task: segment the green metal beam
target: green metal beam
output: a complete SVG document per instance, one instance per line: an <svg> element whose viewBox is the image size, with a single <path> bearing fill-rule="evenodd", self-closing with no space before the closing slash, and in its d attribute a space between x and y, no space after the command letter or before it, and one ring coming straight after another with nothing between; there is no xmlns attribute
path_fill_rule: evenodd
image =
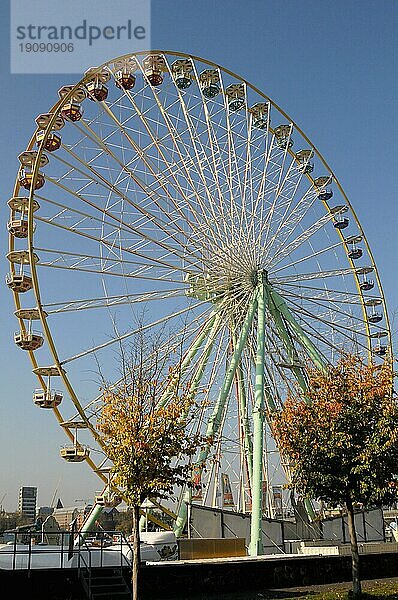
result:
<svg viewBox="0 0 398 600"><path fill-rule="evenodd" d="M178 370L178 377L182 377L197 354L204 341L208 336L210 331L212 331L214 336L214 326L217 322L217 330L220 319L220 314L218 310L214 310L211 314L208 321L205 326L194 341L194 342L185 355ZM163 393L157 405L157 409L163 406L168 402L172 393L172 385L170 384Z"/></svg>
<svg viewBox="0 0 398 600"><path fill-rule="evenodd" d="M288 330L281 314L272 300L269 288L266 288L267 307L272 316L279 336L287 353L289 359L293 365L298 362L298 356L295 348L293 344ZM307 385L302 369L297 366L292 366L291 369L294 374L299 385L303 392L305 393Z"/></svg>
<svg viewBox="0 0 398 600"><path fill-rule="evenodd" d="M247 396L242 365L241 361L239 361L235 375L237 390L238 403L239 409L240 425L243 433L244 453L247 463L247 469L248 471L250 490L252 486L253 456L253 447L248 413L247 408ZM233 341L232 342L234 348L236 345L236 340L234 335L232 337Z"/></svg>
<svg viewBox="0 0 398 600"><path fill-rule="evenodd" d="M208 335L198 367L196 371L190 384L190 390L192 394L195 394L198 386L201 380L214 344L217 334L218 334L221 320L221 313L218 313L213 321L213 324Z"/></svg>
<svg viewBox="0 0 398 600"><path fill-rule="evenodd" d="M255 312L257 308L257 293L255 292L247 310L246 316L241 329L236 348L234 350L229 367L226 373L225 378L212 414L209 420L205 436L212 441L218 432L221 425L223 411L228 397L236 370L252 324ZM190 500L190 489L185 494L179 511L174 530L177 537L181 535L187 520L187 504ZM201 472L206 461L212 444L206 444L199 454L195 463L199 468Z"/></svg>
<svg viewBox="0 0 398 600"><path fill-rule="evenodd" d="M88 534L93 528L103 509L103 506L99 504L94 504L87 518L80 529L78 538L77 543L78 543L86 538Z"/></svg>
<svg viewBox="0 0 398 600"><path fill-rule="evenodd" d="M268 295L270 299L270 305L272 304L275 308L284 318L297 337L301 346L304 348L316 367L324 373L326 369L325 360L319 352L316 347L303 330L293 316L284 299L267 283L268 291Z"/></svg>
<svg viewBox="0 0 398 600"><path fill-rule="evenodd" d="M205 369L219 329L221 318L221 312L213 311L208 322L182 361L179 373L180 376L184 374L199 350L207 335L207 338L202 355L200 359L199 365L191 382L190 391L195 394L199 383L203 375ZM171 389L166 389L161 398L157 406L158 408L164 406L170 398L171 393ZM146 524L146 516L142 515L140 519L139 526L140 531L144 531Z"/></svg>
<svg viewBox="0 0 398 600"><path fill-rule="evenodd" d="M249 552L252 557L263 554L262 531L262 508L263 458L264 416L264 360L265 356L264 337L265 308L264 295L264 282L261 280L259 285L258 296L257 344L255 366L255 395L253 411L253 460L252 493L251 534L250 540Z"/></svg>
<svg viewBox="0 0 398 600"><path fill-rule="evenodd" d="M303 330L299 323L295 320L284 299L267 282L266 287L267 292L266 296L268 301L267 306L273 318L279 334L287 352L290 360L294 363L297 358L297 353L289 333L286 323L295 334L299 342L315 365L320 371L325 372L326 368L325 360ZM300 367L292 367L293 372L302 390L305 394L307 387L307 383ZM311 501L306 498L305 505L307 513L312 520L315 516L314 509Z"/></svg>

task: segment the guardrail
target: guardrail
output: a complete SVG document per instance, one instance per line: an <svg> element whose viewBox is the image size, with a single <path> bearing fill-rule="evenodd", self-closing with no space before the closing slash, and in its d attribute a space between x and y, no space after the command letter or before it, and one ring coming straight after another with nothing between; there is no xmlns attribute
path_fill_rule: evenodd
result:
<svg viewBox="0 0 398 600"><path fill-rule="evenodd" d="M88 537L86 533L64 531L43 533L34 531L16 531L7 533L12 534L13 539L0 547L0 569L14 570L21 569L26 570L56 568L61 569L72 568L83 569L90 572L93 567L131 567L132 547L123 532L117 531L102 531ZM46 543L46 539L57 543Z"/></svg>

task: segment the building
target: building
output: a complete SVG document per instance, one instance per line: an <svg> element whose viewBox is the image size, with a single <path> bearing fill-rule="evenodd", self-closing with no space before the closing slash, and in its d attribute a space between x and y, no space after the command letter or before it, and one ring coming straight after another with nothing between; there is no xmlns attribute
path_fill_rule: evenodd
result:
<svg viewBox="0 0 398 600"><path fill-rule="evenodd" d="M93 506L89 504L83 507L67 507L55 508L52 515L58 523L60 529L65 531L69 530L71 523L76 519L76 526L78 531L84 522L87 515Z"/></svg>
<svg viewBox="0 0 398 600"><path fill-rule="evenodd" d="M37 509L36 518L40 518L43 521L49 516L53 514L55 508L46 506L42 506Z"/></svg>
<svg viewBox="0 0 398 600"><path fill-rule="evenodd" d="M37 487L22 486L19 491L19 496L18 511L29 519L30 522L34 522L36 518Z"/></svg>
<svg viewBox="0 0 398 600"><path fill-rule="evenodd" d="M90 512L92 508L92 505L87 505L84 507L64 507L55 509L52 515L57 522L61 530L68 531L72 522L76 519L76 527L79 531L87 516ZM101 513L98 517L97 525L99 525L103 530L112 531L116 529L116 516L120 513L115 507L104 507Z"/></svg>

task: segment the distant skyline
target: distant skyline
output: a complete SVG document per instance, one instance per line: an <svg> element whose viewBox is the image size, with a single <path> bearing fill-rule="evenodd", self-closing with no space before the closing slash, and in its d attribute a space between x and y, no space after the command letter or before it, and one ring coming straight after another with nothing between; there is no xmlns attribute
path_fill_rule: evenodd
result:
<svg viewBox="0 0 398 600"><path fill-rule="evenodd" d="M325 157L341 182L367 236L379 271L391 318L398 307L397 260L398 212L394 177L397 169L397 82L396 78L398 49L396 39L398 7L396 0L249 0L244 3L238 0L197 0L152 0L152 48L180 51L208 59L236 72L268 95L293 118ZM101 483L85 464L67 464L59 456L59 448L66 441L51 411L39 411L32 401L32 393L37 384L27 355L13 344L13 334L17 324L11 292L3 283L1 297L2 395L0 407L0 503L7 510L17 510L19 487L34 486L38 488L37 506L49 505L60 498L64 506L93 501L94 496L101 488ZM7 202L11 195L18 168L17 156L26 146L35 126L34 119L49 108L57 97L57 88L77 80L78 76L36 75L9 75L9 17L6 3L1 4L1 114L1 214L3 233L0 237L3 279L8 269L6 224L8 219ZM81 56L81 73L90 66Z"/></svg>

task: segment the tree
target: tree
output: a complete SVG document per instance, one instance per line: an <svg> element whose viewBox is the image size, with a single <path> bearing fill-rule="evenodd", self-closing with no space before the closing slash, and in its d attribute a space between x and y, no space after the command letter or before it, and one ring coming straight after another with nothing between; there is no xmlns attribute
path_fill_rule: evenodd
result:
<svg viewBox="0 0 398 600"><path fill-rule="evenodd" d="M194 399L188 387L184 389L180 389L178 369L168 369L168 374L164 375L166 359L161 359L159 351L155 348L148 348L141 335L137 345L133 350L128 361L122 356L123 376L121 383L116 386L105 385L102 393L103 405L97 424L104 450L113 463L113 483L123 490L124 499L132 510L133 562L132 583L134 600L138 599L139 589L140 541L139 528L140 506L148 498L164 499L172 494L174 486L182 485L187 481L191 473L191 458L199 445L199 436L193 435L187 436L188 415L194 408ZM167 403L159 400L167 397Z"/></svg>
<svg viewBox="0 0 398 600"><path fill-rule="evenodd" d="M13 530L17 527L26 525L31 523L30 519L26 515L19 512L13 512L9 513L3 512L0 515L0 534L1 534L8 530Z"/></svg>
<svg viewBox="0 0 398 600"><path fill-rule="evenodd" d="M357 355L347 355L324 372L310 368L308 386L304 397L298 393L288 398L281 412L271 415L273 427L282 452L289 460L292 486L304 497L323 501L332 506L340 505L346 508L351 547L352 559L353 593L355 598L361 594L358 546L354 518L354 505L359 503L367 507L389 504L397 500L398 483L396 478L398 459L398 408L393 393L393 376L391 362L387 359L382 366L366 365Z"/></svg>

